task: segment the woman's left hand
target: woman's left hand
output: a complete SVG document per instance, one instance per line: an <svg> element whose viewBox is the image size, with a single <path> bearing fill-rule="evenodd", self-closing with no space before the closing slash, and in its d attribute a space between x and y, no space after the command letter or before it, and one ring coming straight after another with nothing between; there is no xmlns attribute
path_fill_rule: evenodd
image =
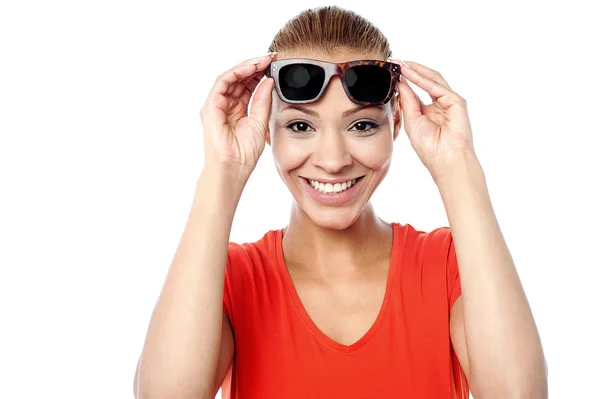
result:
<svg viewBox="0 0 600 399"><path fill-rule="evenodd" d="M407 68L402 61L391 59L389 60L402 65L401 69L402 77L396 88L399 93L399 98L403 116L405 130L413 147L424 164L433 176L439 168L444 168L458 156L468 151L474 152L472 132L465 99L452 90L440 73L420 64L413 62L405 62L411 69ZM424 104L405 80L408 80L429 94L433 102L429 104Z"/></svg>

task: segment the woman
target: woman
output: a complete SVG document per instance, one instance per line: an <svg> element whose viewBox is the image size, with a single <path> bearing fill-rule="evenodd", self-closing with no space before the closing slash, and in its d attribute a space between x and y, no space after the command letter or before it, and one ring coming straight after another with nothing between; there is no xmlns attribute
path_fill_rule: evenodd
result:
<svg viewBox="0 0 600 399"><path fill-rule="evenodd" d="M200 112L204 131L205 160L190 215L153 315L136 373L134 390L138 397L213 398L222 385L224 398L468 398L470 389L475 398L547 397L545 362L541 344L529 306L491 206L483 173L475 155L465 99L453 91L440 74L418 63L391 60L388 42L378 29L357 14L334 6L301 12L278 33L270 47L271 54L243 62L220 75ZM369 200L387 172L403 119L410 142L438 186L451 224L426 233L407 225L385 222L377 217ZM228 242L234 213L245 184L267 143L271 145L277 170L295 199L287 228L269 232L258 242L241 244ZM407 80L428 92L434 103L423 104L408 84ZM345 63L356 60L380 60L376 62Z"/></svg>

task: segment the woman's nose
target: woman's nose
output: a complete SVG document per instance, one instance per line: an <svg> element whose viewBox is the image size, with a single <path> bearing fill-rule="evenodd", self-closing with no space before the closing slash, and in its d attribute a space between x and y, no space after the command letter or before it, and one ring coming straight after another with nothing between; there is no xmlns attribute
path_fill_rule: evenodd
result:
<svg viewBox="0 0 600 399"><path fill-rule="evenodd" d="M316 166L320 167L329 173L333 174L338 172L346 166L352 165L352 158L348 149L342 133L330 130L329 131L325 131L319 135L319 139L315 151L313 155L313 159Z"/></svg>

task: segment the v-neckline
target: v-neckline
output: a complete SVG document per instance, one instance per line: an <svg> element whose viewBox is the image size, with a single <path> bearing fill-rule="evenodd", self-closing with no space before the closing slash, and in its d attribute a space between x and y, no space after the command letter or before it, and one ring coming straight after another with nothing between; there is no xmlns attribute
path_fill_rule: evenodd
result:
<svg viewBox="0 0 600 399"><path fill-rule="evenodd" d="M309 315L301 301L285 262L282 245L283 233L283 228L276 231L275 244L276 257L278 266L285 284L299 314L307 326L311 331L320 341L334 349L344 353L349 353L357 350L364 346L373 336L377 331L384 320L389 307L392 294L394 278L396 272L399 246L400 233L398 223L391 223L393 232L391 256L389 265L385 292L382 304L376 319L364 335L355 342L349 345L342 344L332 339L319 329Z"/></svg>

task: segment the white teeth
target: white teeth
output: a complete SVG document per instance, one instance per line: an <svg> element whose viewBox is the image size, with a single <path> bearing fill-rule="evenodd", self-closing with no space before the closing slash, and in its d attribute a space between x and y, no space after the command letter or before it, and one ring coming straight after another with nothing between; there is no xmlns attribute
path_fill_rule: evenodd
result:
<svg viewBox="0 0 600 399"><path fill-rule="evenodd" d="M324 183L313 180L308 180L311 186L312 187L317 190L324 193L338 193L346 190L352 187L356 183L356 179L345 182L332 184L333 183Z"/></svg>

